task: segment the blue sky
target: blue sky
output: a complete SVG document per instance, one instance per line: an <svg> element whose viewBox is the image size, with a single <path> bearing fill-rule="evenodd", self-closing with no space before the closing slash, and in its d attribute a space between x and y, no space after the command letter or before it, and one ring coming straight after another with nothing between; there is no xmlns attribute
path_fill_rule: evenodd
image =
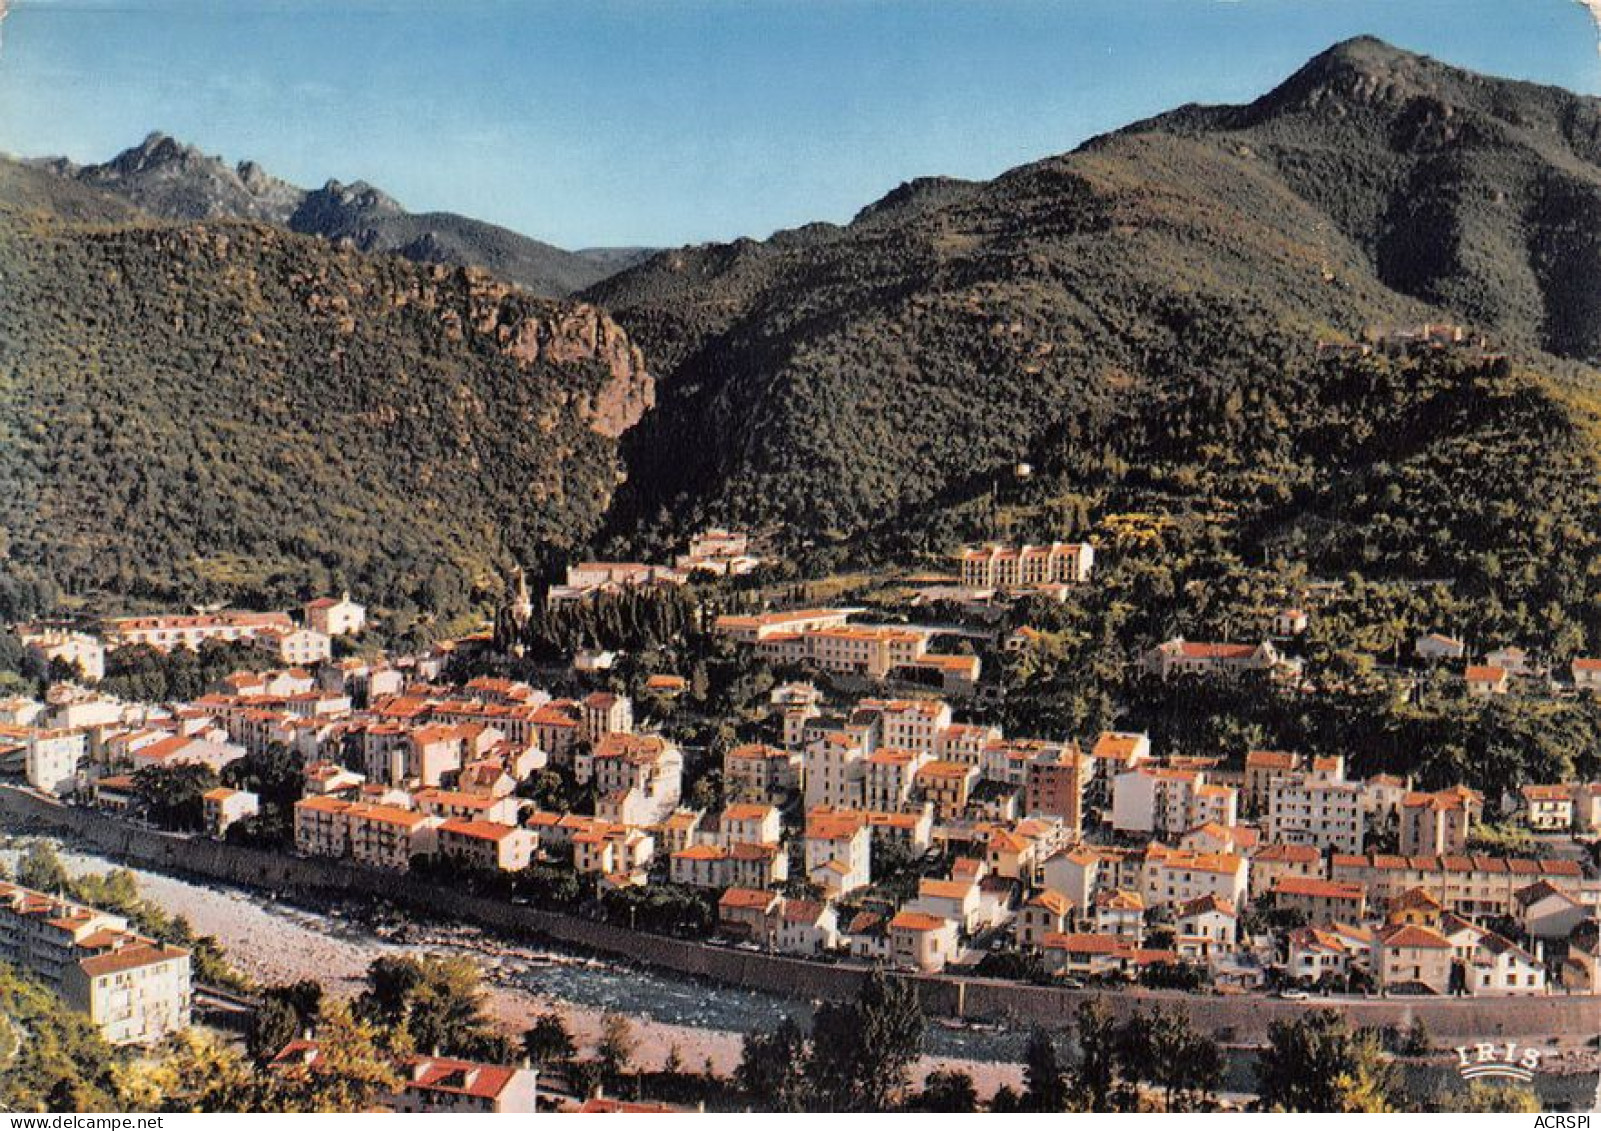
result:
<svg viewBox="0 0 1601 1131"><path fill-rule="evenodd" d="M1579 0L568 0L13 0L0 51L0 151L101 161L157 128L234 161L248 157L297 184L366 178L414 210L448 209L491 220L566 246L684 243L766 233L816 219L842 221L905 179L930 173L983 178L1185 101L1241 101L1256 96L1332 41L1367 32L1464 66L1601 95L1597 27Z"/></svg>

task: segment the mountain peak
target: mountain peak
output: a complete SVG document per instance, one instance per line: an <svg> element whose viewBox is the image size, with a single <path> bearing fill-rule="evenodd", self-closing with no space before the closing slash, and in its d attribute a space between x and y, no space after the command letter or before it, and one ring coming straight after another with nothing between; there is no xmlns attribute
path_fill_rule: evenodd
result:
<svg viewBox="0 0 1601 1131"><path fill-rule="evenodd" d="M1345 103L1373 104L1402 101L1456 73L1426 57L1404 50L1372 36L1359 36L1336 44L1317 55L1254 105L1271 110L1294 106L1315 106L1332 99Z"/></svg>
<svg viewBox="0 0 1601 1131"><path fill-rule="evenodd" d="M330 178L320 190L308 195L308 203L314 198L320 197L342 209L363 213L380 213L401 214L405 211L398 201L366 181L360 180L346 184Z"/></svg>
<svg viewBox="0 0 1601 1131"><path fill-rule="evenodd" d="M138 144L119 153L107 163L106 167L128 174L191 162L209 160L196 148L182 143L160 131L152 131ZM209 159L219 167L223 164L216 159Z"/></svg>

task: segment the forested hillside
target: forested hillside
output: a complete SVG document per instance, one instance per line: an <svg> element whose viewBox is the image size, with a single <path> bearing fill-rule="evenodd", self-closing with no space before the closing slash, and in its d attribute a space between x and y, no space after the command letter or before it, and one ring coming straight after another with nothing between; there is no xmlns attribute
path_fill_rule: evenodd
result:
<svg viewBox="0 0 1601 1131"><path fill-rule="evenodd" d="M1182 588L1243 563L1396 580L1452 579L1479 624L1555 647L1601 646L1601 583L1590 565L1598 536L1595 311L1597 100L1468 74L1364 39L1334 47L1250 107L1183 109L983 183L933 178L905 184L843 226L819 224L756 241L667 251L587 292L597 308L544 304L459 270L375 259L250 223L161 227L75 178L1 164L1 456L7 609L51 604L53 589L177 600L262 598L347 583L386 603L460 610L511 554L551 569L583 547L655 557L707 520L746 525L810 567L933 557L962 537L1082 535L1150 551L1175 591L1146 600L1134 640L1177 628L1228 627ZM1409 356L1321 348L1432 320L1461 321L1490 344ZM269 206L283 194L259 170L222 170ZM123 172L154 192L163 182L155 158Z"/></svg>
<svg viewBox="0 0 1601 1131"><path fill-rule="evenodd" d="M106 594L171 603L222 599L277 605L308 592L351 587L381 606L449 613L465 610L514 555L537 566L563 557L593 532L618 480L615 437L651 403L652 383L638 352L608 316L592 307L545 302L468 271L365 256L262 226L232 222L178 227L115 220L115 205L93 215L85 190L72 187L65 197L90 224L62 221L55 201L14 192L0 214L0 496L0 617L25 614L65 596ZM38 189L36 177L10 169L6 184Z"/></svg>
<svg viewBox="0 0 1601 1131"><path fill-rule="evenodd" d="M1404 293L1444 305L1466 319L1506 338L1572 357L1601 361L1601 102L1555 88L1488 78L1395 49L1376 40L1359 38L1315 58L1277 89L1244 107L1187 107L1124 132L1204 139L1270 165L1286 183L1364 249L1382 281Z"/></svg>
<svg viewBox="0 0 1601 1131"><path fill-rule="evenodd" d="M769 239L669 252L592 290L644 346L661 383L661 406L624 440L631 477L610 517L617 543L650 546L709 517L771 530L793 548L837 546L836 558L930 550L995 531L987 516L1016 502L1039 537L1086 531L1125 511L1147 514L1158 529L1197 529L1205 538L1169 554L1299 561L1317 572L1356 569L1394 578L1464 577L1527 622L1558 600L1585 609L1597 590L1584 558L1601 527L1595 507L1597 378L1586 303L1596 293L1586 212L1543 209L1540 186L1565 185L1581 200L1596 180L1596 100L1464 73L1366 39L1336 46L1250 108L1182 110L981 184L936 179L907 184L842 227L815 225ZM1426 364L1319 349L1431 321L1460 321L1492 341ZM1432 200L1443 210L1434 226L1400 210ZM1017 462L1037 470L1024 488L1012 483ZM1506 177L1500 201L1487 186Z"/></svg>

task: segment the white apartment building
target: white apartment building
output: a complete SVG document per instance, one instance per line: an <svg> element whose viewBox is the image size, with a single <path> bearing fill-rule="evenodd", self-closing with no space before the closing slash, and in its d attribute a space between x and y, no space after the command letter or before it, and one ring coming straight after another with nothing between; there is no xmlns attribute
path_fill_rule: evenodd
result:
<svg viewBox="0 0 1601 1131"><path fill-rule="evenodd" d="M58 660L77 667L87 681L97 682L105 677L105 647L99 639L92 635L63 628L23 628L17 633L21 642L47 662Z"/></svg>
<svg viewBox="0 0 1601 1131"><path fill-rule="evenodd" d="M1204 774L1200 771L1142 764L1114 778L1112 816L1114 829L1120 832L1175 836L1181 835L1200 822L1195 820L1194 801L1197 789L1204 784Z"/></svg>
<svg viewBox="0 0 1601 1131"><path fill-rule="evenodd" d="M681 800L683 756L675 745L660 736L613 733L600 738L589 755L580 755L575 761L575 776L582 785L592 780L598 796L620 798L614 803L625 807L631 819L625 823L640 825L658 825L669 817Z"/></svg>
<svg viewBox="0 0 1601 1131"><path fill-rule="evenodd" d="M869 750L865 735L847 730L834 730L825 732L808 744L803 755L803 789L804 803L807 810L822 806L851 809L862 809L865 804L865 788Z"/></svg>
<svg viewBox="0 0 1601 1131"><path fill-rule="evenodd" d="M190 1025L191 975L189 952L132 934L124 918L8 883L0 883L0 959L35 975L73 1010L85 1014L112 1044L153 1044Z"/></svg>
<svg viewBox="0 0 1601 1131"><path fill-rule="evenodd" d="M1265 828L1267 842L1274 843L1310 845L1322 850L1348 854L1360 854L1365 840L1366 820L1360 784L1344 780L1343 759L1316 759L1311 770L1275 775L1269 786Z"/></svg>
<svg viewBox="0 0 1601 1131"><path fill-rule="evenodd" d="M1047 545L1028 545L994 544L964 547L959 556L963 587L976 589L1021 589L1053 584L1080 584L1088 580L1094 563L1094 549L1091 545L1054 542Z"/></svg>
<svg viewBox="0 0 1601 1131"><path fill-rule="evenodd" d="M25 736L24 769L26 780L35 788L51 794L61 795L74 791L79 764L90 755L89 737L86 731L62 729L49 730L29 728Z"/></svg>
<svg viewBox="0 0 1601 1131"><path fill-rule="evenodd" d="M219 613L199 615L163 615L112 618L104 622L102 636L109 647L143 644L164 652L180 647L198 650L200 644L209 639L232 641L251 639L266 631L291 631L295 627L288 614L280 612L257 613L253 612L225 611Z"/></svg>

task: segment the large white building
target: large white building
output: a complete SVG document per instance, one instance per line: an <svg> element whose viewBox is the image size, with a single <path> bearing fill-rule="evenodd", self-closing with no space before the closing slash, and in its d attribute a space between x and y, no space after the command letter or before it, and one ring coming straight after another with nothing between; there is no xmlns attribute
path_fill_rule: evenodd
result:
<svg viewBox="0 0 1601 1131"><path fill-rule="evenodd" d="M1094 562L1094 549L1091 545L1054 542L1046 546L995 544L964 547L959 555L963 587L975 589L1023 589L1053 584L1079 584L1088 580Z"/></svg>
<svg viewBox="0 0 1601 1131"><path fill-rule="evenodd" d="M87 732L75 729L42 729L30 728L25 739L24 767L26 780L37 789L58 795L72 792L75 787L79 764L88 757L90 746Z"/></svg>
<svg viewBox="0 0 1601 1131"><path fill-rule="evenodd" d="M1275 775L1270 782L1267 791L1266 838L1270 843L1301 844L1345 854L1360 854L1364 841L1366 820L1360 784L1345 780L1343 758L1314 758L1311 769Z"/></svg>
<svg viewBox="0 0 1601 1131"><path fill-rule="evenodd" d="M191 1003L191 965L189 951L150 940L129 931L127 919L42 893L0 881L0 959L29 972L62 998L68 1007L86 1015L112 1044L153 1044L189 1026Z"/></svg>
<svg viewBox="0 0 1601 1131"><path fill-rule="evenodd" d="M807 745L803 755L802 771L804 803L807 810L819 806L853 809L862 808L865 803L868 762L871 750L869 736L856 729L827 730Z"/></svg>
<svg viewBox="0 0 1601 1131"><path fill-rule="evenodd" d="M59 660L78 669L86 680L97 682L105 677L105 647L99 639L92 635L63 628L20 628L17 635L23 644L47 662Z"/></svg>
<svg viewBox="0 0 1601 1131"><path fill-rule="evenodd" d="M248 640L268 631L290 631L295 627L288 614L280 612L254 612L225 611L213 614L140 616L112 618L104 622L103 637L109 646L146 645L165 652L181 646L196 651L205 640L215 639L229 641Z"/></svg>

